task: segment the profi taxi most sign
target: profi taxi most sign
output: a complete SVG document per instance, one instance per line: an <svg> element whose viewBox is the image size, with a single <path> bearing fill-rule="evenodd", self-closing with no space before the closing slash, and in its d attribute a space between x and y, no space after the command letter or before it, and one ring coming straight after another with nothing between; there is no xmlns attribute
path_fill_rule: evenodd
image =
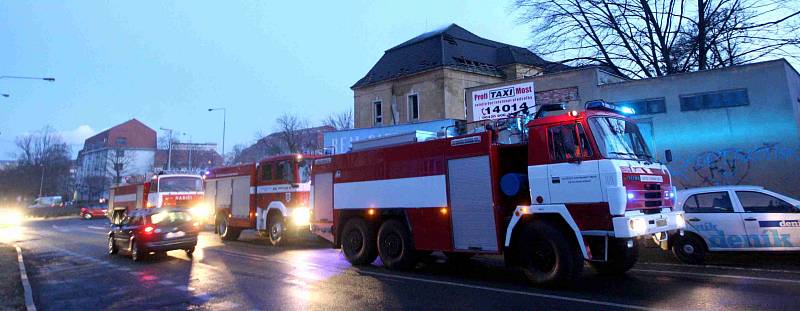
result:
<svg viewBox="0 0 800 311"><path fill-rule="evenodd" d="M526 82L522 83L489 89L474 91L472 93L472 111L473 121L496 119L504 118L517 112L524 111L528 113L535 113L536 109L534 94L534 82Z"/></svg>

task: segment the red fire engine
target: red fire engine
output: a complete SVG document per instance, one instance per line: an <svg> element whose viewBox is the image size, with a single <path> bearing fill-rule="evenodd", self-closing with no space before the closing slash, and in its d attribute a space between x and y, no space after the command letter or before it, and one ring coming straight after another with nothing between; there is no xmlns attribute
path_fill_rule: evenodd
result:
<svg viewBox="0 0 800 311"><path fill-rule="evenodd" d="M528 279L536 284L566 283L580 275L586 260L601 273L623 273L632 267L638 257L636 238L655 235L658 240L666 239L666 232L684 228L683 214L672 210L676 193L666 166L654 161L636 124L618 113L619 108L604 102L590 102L584 111L548 116L542 114L565 108L561 105L544 106L531 122L518 118L481 122L482 126L458 136L315 158L312 178L313 232L341 247L347 260L355 265L371 264L379 255L384 266L393 269L412 268L419 254L442 250L450 259L464 259L478 253L502 254L509 265L521 267Z"/></svg>
<svg viewBox="0 0 800 311"><path fill-rule="evenodd" d="M169 207L180 207L191 208L191 212L195 217L202 218L206 217L209 212L203 201L203 184L202 177L198 175L178 174L157 174L145 182L122 184L111 188L109 211L130 211L134 209Z"/></svg>
<svg viewBox="0 0 800 311"><path fill-rule="evenodd" d="M313 155L293 154L267 158L256 163L214 168L206 174L206 202L215 210L215 231L224 240L237 240L242 230L253 229L268 237L270 244L277 245L284 243L288 235L295 234L303 231L308 232L310 216L308 201L310 186L310 171Z"/></svg>

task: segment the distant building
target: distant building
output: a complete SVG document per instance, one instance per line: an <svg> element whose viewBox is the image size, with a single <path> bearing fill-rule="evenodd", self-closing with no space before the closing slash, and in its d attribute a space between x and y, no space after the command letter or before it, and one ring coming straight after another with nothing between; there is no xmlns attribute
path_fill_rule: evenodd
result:
<svg viewBox="0 0 800 311"><path fill-rule="evenodd" d="M497 42L482 38L454 24L453 24L442 29L423 34L387 50L367 74L351 87L354 92L354 119L356 128L362 128L445 119L466 120L465 101L465 88L568 70L572 68L562 64L547 61L525 48Z"/></svg>
<svg viewBox="0 0 800 311"><path fill-rule="evenodd" d="M83 149L78 153L76 174L76 196L78 200L94 200L107 197L109 188L112 183L119 182L125 177L144 175L152 171L156 150L157 140L155 131L136 119L132 119L97 134L85 140Z"/></svg>
<svg viewBox="0 0 800 311"><path fill-rule="evenodd" d="M166 170L170 166L172 171L178 171L190 173L200 173L210 168L223 164L223 158L216 150L217 144L209 143L176 143L172 145L171 161L171 165L167 165L170 160L170 155L169 150L158 150L156 154L154 167L158 170Z"/></svg>
<svg viewBox="0 0 800 311"><path fill-rule="evenodd" d="M288 149L286 145L285 140L282 136L284 132L274 132L258 140L253 144L243 149L236 154L233 163L241 163L254 162L271 155L278 155L288 153ZM327 132L334 131L334 127L325 125L325 126L314 127L300 130L298 131L297 140L301 150L306 153L313 153L322 149L325 141L323 133Z"/></svg>

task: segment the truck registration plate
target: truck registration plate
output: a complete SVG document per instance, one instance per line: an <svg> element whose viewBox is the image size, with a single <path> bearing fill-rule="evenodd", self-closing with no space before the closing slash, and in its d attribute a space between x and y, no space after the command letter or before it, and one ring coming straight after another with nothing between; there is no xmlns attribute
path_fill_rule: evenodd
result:
<svg viewBox="0 0 800 311"><path fill-rule="evenodd" d="M181 237L185 236L185 232L181 231L176 231L178 232L171 232L167 233L165 237L168 239Z"/></svg>
<svg viewBox="0 0 800 311"><path fill-rule="evenodd" d="M667 222L668 223L666 219L657 219L656 222L656 226L658 227L662 227L667 226Z"/></svg>

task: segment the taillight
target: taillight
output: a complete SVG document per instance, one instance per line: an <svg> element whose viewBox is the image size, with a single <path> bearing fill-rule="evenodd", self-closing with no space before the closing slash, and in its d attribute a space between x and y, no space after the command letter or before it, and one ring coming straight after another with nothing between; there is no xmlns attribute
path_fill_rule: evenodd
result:
<svg viewBox="0 0 800 311"><path fill-rule="evenodd" d="M149 225L145 227L144 226L143 231L144 233L150 235L148 234L152 234L155 230L155 227L151 225Z"/></svg>
<svg viewBox="0 0 800 311"><path fill-rule="evenodd" d="M81 207L81 212L85 213L88 212L87 208L83 207L82 209Z"/></svg>

